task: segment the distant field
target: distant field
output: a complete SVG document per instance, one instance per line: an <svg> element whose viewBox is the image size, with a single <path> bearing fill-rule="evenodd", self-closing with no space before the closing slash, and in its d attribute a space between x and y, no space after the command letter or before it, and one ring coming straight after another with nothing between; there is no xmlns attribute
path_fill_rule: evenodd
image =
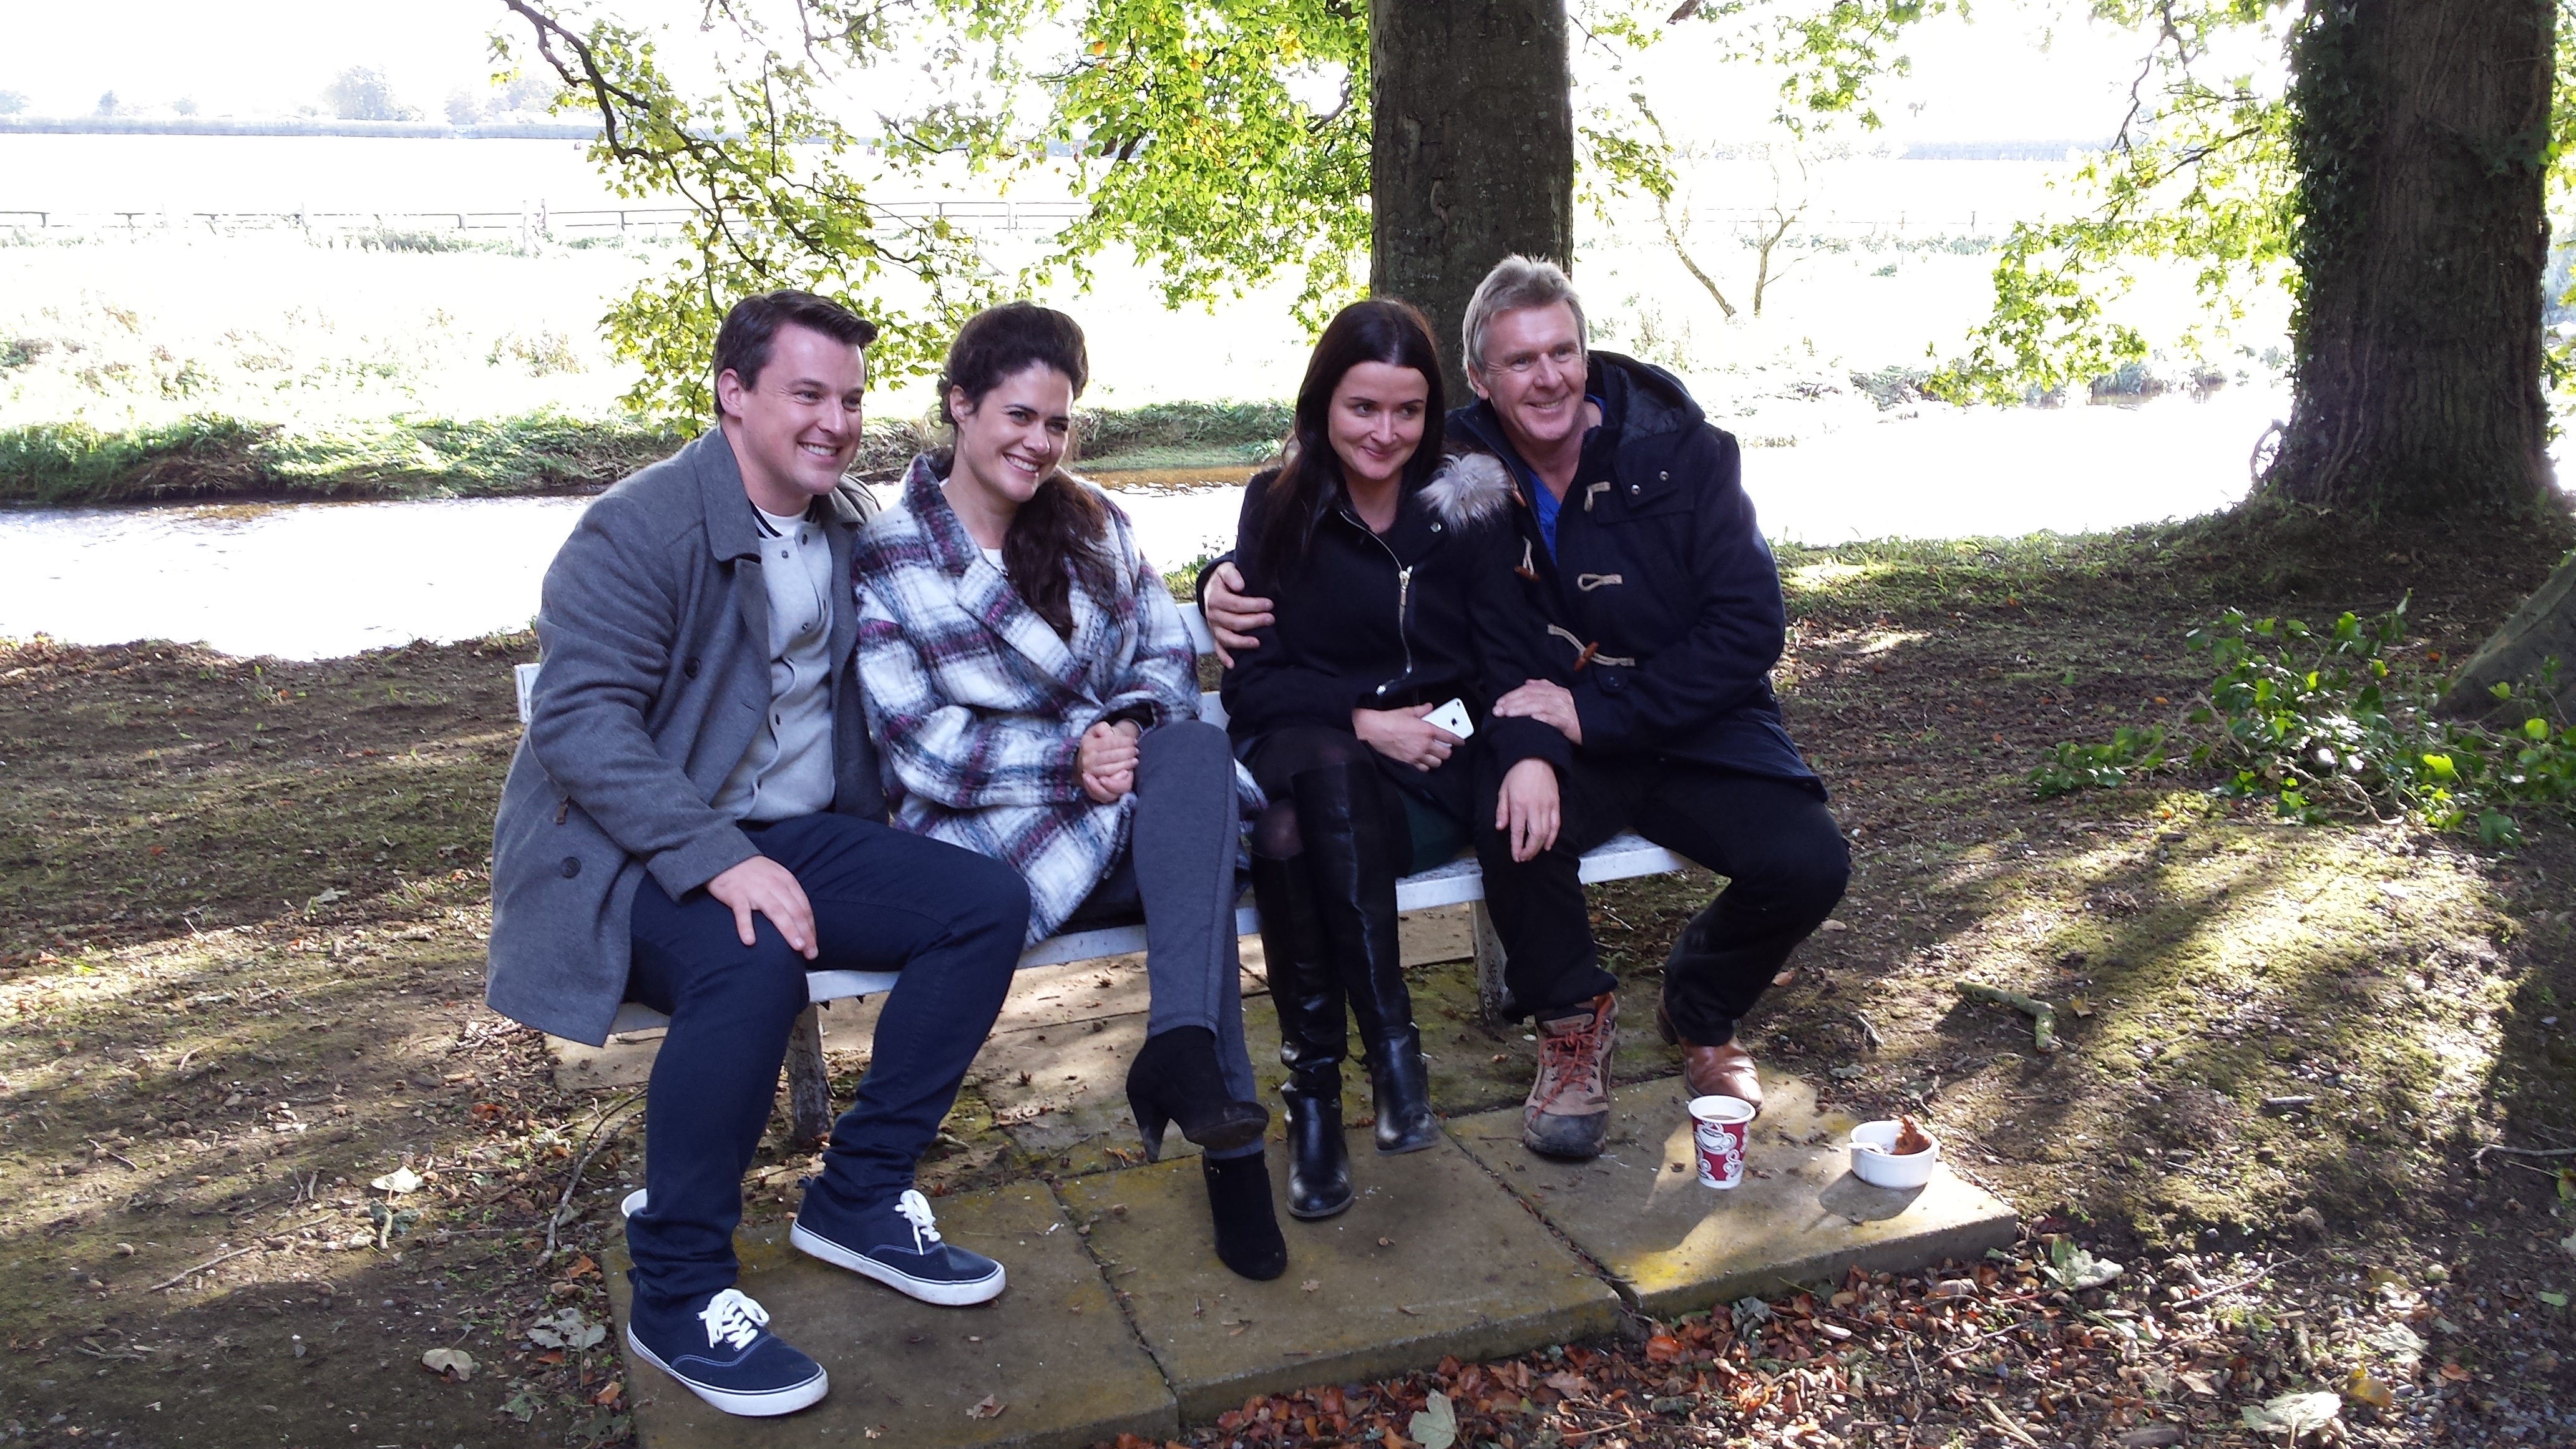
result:
<svg viewBox="0 0 2576 1449"><path fill-rule="evenodd" d="M595 324L611 300L672 258L646 237L516 244L400 217L362 233L267 231L220 235L186 221L191 208L424 211L598 204L595 182L572 142L0 135L0 209L158 207L121 228L12 230L0 214L0 498L59 501L221 495L399 496L560 490L590 486L667 447L668 435L628 419L617 402L634 374L604 350ZM1811 183L1784 183L1760 161L1700 165L1679 197L1692 255L1740 311L1731 322L1668 246L1651 209L1626 208L1612 227L1586 217L1573 260L1597 342L1673 367L1748 446L1787 446L1870 422L1917 401L1912 382L1959 346L1987 308L1992 244L2014 217L2068 204L2048 184L2064 167L2032 162L1841 161L1820 167ZM1111 259L1091 294L1048 297L1086 323L1094 367L1085 406L1116 413L1146 405L1289 398L1308 346L1280 288L1255 289L1212 310L1165 311L1144 275ZM1219 423L1211 412L1154 438L1102 438L1089 451L1140 469L1241 468L1278 435ZM885 448L909 448L930 401L922 380L887 378L869 400ZM1807 208L1774 259L1763 316L1753 317L1752 213L1776 203ZM2222 363L2232 382L2264 382L2282 318L2249 321L2246 348ZM2133 305L2170 312L2181 290L2149 286ZM1024 237L997 249L1004 266L1034 254Z"/></svg>

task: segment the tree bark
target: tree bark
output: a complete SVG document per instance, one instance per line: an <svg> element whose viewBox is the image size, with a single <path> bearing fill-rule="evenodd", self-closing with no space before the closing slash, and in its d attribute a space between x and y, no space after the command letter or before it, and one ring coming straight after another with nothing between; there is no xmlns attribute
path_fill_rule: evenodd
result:
<svg viewBox="0 0 2576 1449"><path fill-rule="evenodd" d="M2375 515L2528 514L2547 498L2541 283L2547 258L2544 174L2552 80L2554 0L2310 0L2291 49L2301 297L2295 323L2293 416L2263 486L2278 496Z"/></svg>
<svg viewBox="0 0 2576 1449"><path fill-rule="evenodd" d="M1474 4L1420 0L1372 0L1370 11L1373 124L1371 293L1412 301L1429 317L1444 360L1444 383L1453 406L1470 398L1461 367L1461 321L1476 285L1502 256L1516 252L1572 266L1573 150L1567 15L1564 0L1501 0Z"/></svg>

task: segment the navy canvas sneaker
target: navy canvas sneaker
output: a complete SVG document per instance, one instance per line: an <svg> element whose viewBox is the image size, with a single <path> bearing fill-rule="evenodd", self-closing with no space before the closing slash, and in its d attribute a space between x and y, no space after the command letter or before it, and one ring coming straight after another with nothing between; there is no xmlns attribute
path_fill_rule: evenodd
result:
<svg viewBox="0 0 2576 1449"><path fill-rule="evenodd" d="M829 1384L823 1367L767 1330L768 1312L736 1288L718 1292L695 1310L654 1312L639 1294L631 1306L626 1339L636 1355L667 1373L706 1402L731 1415L770 1416L792 1413L824 1398Z"/></svg>
<svg viewBox="0 0 2576 1449"><path fill-rule="evenodd" d="M1005 1269L992 1259L942 1242L926 1199L918 1190L907 1189L891 1204L851 1215L829 1206L808 1190L789 1234L794 1246L810 1255L880 1281L916 1299L947 1307L987 1302L1005 1290Z"/></svg>

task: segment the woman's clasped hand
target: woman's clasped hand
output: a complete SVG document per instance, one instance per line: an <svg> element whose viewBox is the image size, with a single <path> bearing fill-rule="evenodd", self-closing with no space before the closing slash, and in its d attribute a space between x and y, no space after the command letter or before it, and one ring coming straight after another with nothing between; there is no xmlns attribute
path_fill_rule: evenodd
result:
<svg viewBox="0 0 2576 1449"><path fill-rule="evenodd" d="M1140 729L1132 720L1095 723L1080 736L1077 754L1077 768L1083 789L1092 800L1103 805L1114 803L1134 789L1135 769L1139 754Z"/></svg>

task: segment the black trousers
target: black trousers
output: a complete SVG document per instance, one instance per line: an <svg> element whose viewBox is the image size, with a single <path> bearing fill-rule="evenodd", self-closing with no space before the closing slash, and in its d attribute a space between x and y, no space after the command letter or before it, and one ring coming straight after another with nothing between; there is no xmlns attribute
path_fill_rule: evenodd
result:
<svg viewBox="0 0 2576 1449"><path fill-rule="evenodd" d="M1841 832L1812 785L1650 756L1594 757L1579 751L1561 783L1564 816L1555 846L1525 864L1512 861L1508 836L1492 827L1501 774L1489 761L1478 770L1477 842L1489 911L1506 953L1506 986L1524 1010L1545 1019L1615 988L1616 979L1601 967L1579 875L1580 856L1627 828L1729 879L1729 883L1685 928L1665 963L1664 1003L1683 1039L1701 1045L1726 1044L1796 946L1815 930L1840 900L1849 878L1849 855Z"/></svg>

